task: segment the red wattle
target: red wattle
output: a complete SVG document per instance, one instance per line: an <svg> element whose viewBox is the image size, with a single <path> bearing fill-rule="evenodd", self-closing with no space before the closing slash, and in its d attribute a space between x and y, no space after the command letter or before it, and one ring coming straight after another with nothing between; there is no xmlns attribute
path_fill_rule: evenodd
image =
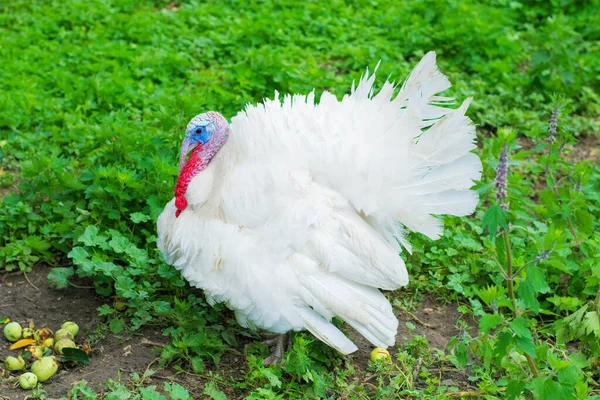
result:
<svg viewBox="0 0 600 400"><path fill-rule="evenodd" d="M186 163L180 173L174 190L175 194L175 204L177 209L176 214L176 218L187 206L187 201L185 197L185 194L190 183L194 176L205 167L207 163L205 163L201 156L203 146L199 145L195 147Z"/></svg>

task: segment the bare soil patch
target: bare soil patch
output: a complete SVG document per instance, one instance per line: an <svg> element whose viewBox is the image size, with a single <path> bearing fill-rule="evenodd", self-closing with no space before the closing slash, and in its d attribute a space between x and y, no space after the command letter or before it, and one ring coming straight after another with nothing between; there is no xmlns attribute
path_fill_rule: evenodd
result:
<svg viewBox="0 0 600 400"><path fill-rule="evenodd" d="M65 320L75 321L81 328L76 340L78 344L84 344L94 335L99 322L96 309L107 301L96 295L94 289L81 289L71 288L63 290L57 290L50 288L47 282L48 268L38 267L28 275L29 283L22 274L0 274L0 318L6 316L26 327L31 319L37 328L48 327L55 332ZM126 377L130 371L144 372L147 367L158 355L152 351L152 346L146 345L147 341L162 343L167 341L159 331L145 330L138 336L123 338L108 334L92 347L89 365L80 364L73 368L62 368L43 388L50 399L59 398L67 393L74 383L84 379L96 387L103 387L106 380L117 378L121 370ZM0 394L12 400L26 399L29 392L13 388L12 380L0 380ZM0 357L2 361L13 352L8 350L10 345L3 337L0 341Z"/></svg>
<svg viewBox="0 0 600 400"><path fill-rule="evenodd" d="M578 137L578 142L573 146L566 146L563 151L567 159L572 162L591 161L597 164L600 163L600 135L585 135ZM518 142L525 150L530 150L538 144L526 137L519 137Z"/></svg>
<svg viewBox="0 0 600 400"><path fill-rule="evenodd" d="M73 368L61 368L58 374L42 386L48 399L57 399L64 395L78 382L84 378L95 389L103 389L108 379L120 379L127 382L132 371L141 374L149 367L158 372L144 382L162 387L165 381L179 383L187 389L194 398L202 398L205 381L202 376L185 375L170 368L158 368L156 346L166 344L169 340L156 329L143 329L137 336L121 337L110 334L98 336L97 328L100 323L96 309L110 299L98 296L93 289L70 288L63 290L52 289L47 282L48 268L39 267L27 275L31 285L22 274L6 273L0 275L0 317L7 316L25 326L33 319L37 329L46 326L55 331L66 320L74 321L81 327L76 341L81 344L91 341L97 343L91 348L89 365L80 364ZM459 333L456 324L461 315L453 304L441 304L432 297L426 297L412 313L398 312L400 324L397 340L398 344L410 341L412 336L419 335L426 337L431 347L443 349L451 338ZM222 377L235 381L243 378L246 367L243 355L245 345L249 339L240 337L240 345L224 355L217 370ZM350 332L351 339L359 346L359 351L349 356L359 375L365 373L373 346L355 332ZM7 375L5 370L5 376L0 378L0 399L25 400L30 393L14 387L14 380L5 379L16 375ZM471 386L458 370L443 373L442 379L462 389L467 389ZM230 398L243 398L245 394L228 387L220 387ZM8 349L9 343L1 338L0 343L0 360L12 353ZM406 326L405 321L411 321L417 329L409 330Z"/></svg>

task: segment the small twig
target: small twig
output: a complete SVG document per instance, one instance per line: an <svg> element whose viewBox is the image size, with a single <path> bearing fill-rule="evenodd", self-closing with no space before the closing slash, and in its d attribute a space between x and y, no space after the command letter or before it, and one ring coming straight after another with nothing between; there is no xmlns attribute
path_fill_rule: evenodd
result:
<svg viewBox="0 0 600 400"><path fill-rule="evenodd" d="M26 280L29 284L31 286L36 290L39 292L40 292L40 289L33 284L29 279L26 273L23 270L23 274Z"/></svg>
<svg viewBox="0 0 600 400"><path fill-rule="evenodd" d="M169 377L165 376L157 375L152 375L151 379L152 378L155 378L163 380L170 381L183 385L185 385L185 382L183 381L170 376Z"/></svg>
<svg viewBox="0 0 600 400"><path fill-rule="evenodd" d="M414 314L409 311L405 310L402 311L404 312L410 316L413 320L421 325L431 329L436 329L440 326L438 325L434 325L426 323L422 321Z"/></svg>
<svg viewBox="0 0 600 400"><path fill-rule="evenodd" d="M483 397L487 395L484 392L480 391L461 391L459 392L453 392L445 393L446 396L451 397L463 398L468 397Z"/></svg>
<svg viewBox="0 0 600 400"><path fill-rule="evenodd" d="M157 361L160 360L161 357L157 357L149 363L144 372L142 375L142 378L140 379L140 383L144 383L145 377L146 379L146 374L152 365L153 364Z"/></svg>
<svg viewBox="0 0 600 400"><path fill-rule="evenodd" d="M90 286L83 286L77 285L68 280L67 279L67 283L72 286L78 289L93 289L96 287Z"/></svg>
<svg viewBox="0 0 600 400"><path fill-rule="evenodd" d="M140 342L140 344L144 345L160 347L160 348L164 348L165 346L165 344L157 342L151 341L145 338L142 338Z"/></svg>
<svg viewBox="0 0 600 400"><path fill-rule="evenodd" d="M35 299L32 299L28 297L23 295L23 297L31 302L35 303L39 298L41 296L41 292Z"/></svg>
<svg viewBox="0 0 600 400"><path fill-rule="evenodd" d="M506 272L498 260L495 256L492 257L493 261L495 261L501 272L501 273L505 279L508 279L508 276Z"/></svg>

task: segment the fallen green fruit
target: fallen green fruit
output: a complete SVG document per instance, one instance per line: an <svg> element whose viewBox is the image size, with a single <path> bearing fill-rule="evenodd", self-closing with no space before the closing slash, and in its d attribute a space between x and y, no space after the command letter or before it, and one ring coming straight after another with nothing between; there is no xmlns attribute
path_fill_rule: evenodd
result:
<svg viewBox="0 0 600 400"><path fill-rule="evenodd" d="M376 348L371 352L370 357L371 361L379 361L386 360L390 359L390 355L387 349L383 348Z"/></svg>
<svg viewBox="0 0 600 400"><path fill-rule="evenodd" d="M54 339L55 338L47 338L43 343L44 347L49 348L53 347L55 342Z"/></svg>
<svg viewBox="0 0 600 400"><path fill-rule="evenodd" d="M127 308L127 304L122 300L120 299L118 299L114 301L113 306L117 311L123 311Z"/></svg>
<svg viewBox="0 0 600 400"><path fill-rule="evenodd" d="M33 345L28 347L24 350L30 352L34 358L38 359L42 358L45 352L45 348L41 346Z"/></svg>
<svg viewBox="0 0 600 400"><path fill-rule="evenodd" d="M30 372L26 372L19 377L19 384L22 389L26 389L27 390L32 389L36 386L38 382L38 378L35 374Z"/></svg>
<svg viewBox="0 0 600 400"><path fill-rule="evenodd" d="M40 382L44 382L51 378L56 372L58 368L58 364L53 356L48 357L44 357L34 362L31 367L31 371L35 374Z"/></svg>
<svg viewBox="0 0 600 400"><path fill-rule="evenodd" d="M67 321L62 324L61 329L64 329L70 332L73 336L74 337L78 334L79 330L79 328L77 324L71 321Z"/></svg>
<svg viewBox="0 0 600 400"><path fill-rule="evenodd" d="M76 344L72 340L68 339L63 339L55 343L55 348L62 356L63 354L63 349L66 348L77 348Z"/></svg>
<svg viewBox="0 0 600 400"><path fill-rule="evenodd" d="M34 336L34 332L33 329L29 328L24 328L22 331L22 337L26 339L28 338L32 338Z"/></svg>
<svg viewBox="0 0 600 400"><path fill-rule="evenodd" d="M10 371L17 371L22 370L25 366L25 362L22 357L18 357L8 356L5 361L6 368Z"/></svg>
<svg viewBox="0 0 600 400"><path fill-rule="evenodd" d="M54 338L55 344L63 339L67 339L74 340L74 336L69 330L61 328L62 329L57 330L54 335Z"/></svg>
<svg viewBox="0 0 600 400"><path fill-rule="evenodd" d="M19 323L17 322L9 322L4 328L4 334L7 340L14 342L21 338L22 333L22 329Z"/></svg>

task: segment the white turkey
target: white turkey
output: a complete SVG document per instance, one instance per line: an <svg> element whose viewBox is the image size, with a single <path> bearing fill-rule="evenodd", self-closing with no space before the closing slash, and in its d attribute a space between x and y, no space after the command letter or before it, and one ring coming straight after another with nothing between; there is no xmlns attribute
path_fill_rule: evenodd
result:
<svg viewBox="0 0 600 400"><path fill-rule="evenodd" d="M400 248L411 249L404 236L406 229L437 239L444 227L437 214L464 216L473 212L479 198L470 188L481 176L481 160L470 151L475 148L475 130L465 113L470 99L454 110L447 108L453 99L436 95L451 86L448 80L437 68L433 51L422 59L399 90L388 81L376 95L373 91L374 76L367 73L342 101L325 91L316 105L313 93L265 100L263 104L249 106L228 122L219 114L211 111L192 118L181 147L179 175L174 196L158 219L158 246L167 262L177 268L191 285L203 289L210 304L223 302L234 311L238 322L245 327L281 334L266 364L282 361L285 333L304 329L345 355L356 351L358 347L330 322L337 315L377 347L394 346L398 322L389 303L379 289L393 290L408 284L409 279Z"/></svg>

